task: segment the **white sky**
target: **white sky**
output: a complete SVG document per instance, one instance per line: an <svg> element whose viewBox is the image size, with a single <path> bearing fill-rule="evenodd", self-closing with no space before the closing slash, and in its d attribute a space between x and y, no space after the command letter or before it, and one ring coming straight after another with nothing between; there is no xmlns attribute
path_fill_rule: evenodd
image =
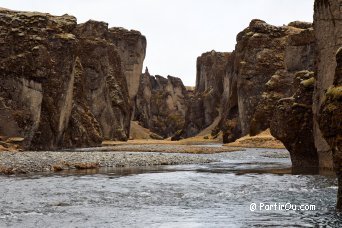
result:
<svg viewBox="0 0 342 228"><path fill-rule="evenodd" d="M185 85L194 85L196 76L196 59L201 53L213 50L220 51L233 51L236 42L235 38L238 33L248 26L250 20L256 18L264 20L270 24L279 25L287 24L292 21L299 20L312 22L314 0L47 0L0 0L0 7L16 10L47 12L56 15L61 15L66 13L76 16L79 23L92 19L108 22L110 27L123 27L138 30L147 37L147 53L144 66L148 66L150 74L158 74L164 76L170 75L182 78Z"/></svg>

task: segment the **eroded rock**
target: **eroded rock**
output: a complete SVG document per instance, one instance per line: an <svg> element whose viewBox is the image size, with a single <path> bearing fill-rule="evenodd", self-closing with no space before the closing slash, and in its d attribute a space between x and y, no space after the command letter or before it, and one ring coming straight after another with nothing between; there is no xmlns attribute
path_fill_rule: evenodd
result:
<svg viewBox="0 0 342 228"><path fill-rule="evenodd" d="M221 109L220 108L221 100L224 87L223 80L224 80L226 65L230 57L230 53L212 51L203 54L197 58L197 64L196 85L195 90L190 96L188 104L189 104L185 124L181 132L178 132L178 136L174 138L192 137L213 123L216 118L219 118Z"/></svg>
<svg viewBox="0 0 342 228"><path fill-rule="evenodd" d="M23 143L24 148L39 150L51 150L62 147L74 147L99 146L103 138L113 140L127 140L129 133L131 111L124 67L126 61L131 62L120 55L114 39L116 33L109 29L107 24L102 22L89 21L78 26L75 17L67 15L57 16L41 13L19 12L1 9L0 14L0 70L0 77L1 81L0 90L0 134L7 136L19 136L25 139ZM127 39L120 36L121 40Z"/></svg>
<svg viewBox="0 0 342 228"><path fill-rule="evenodd" d="M154 76L150 75L147 69L141 77L138 95L137 94L134 120L139 121L140 125L165 138L172 136L183 127L187 110L187 92L180 78L169 76L166 78L158 75Z"/></svg>

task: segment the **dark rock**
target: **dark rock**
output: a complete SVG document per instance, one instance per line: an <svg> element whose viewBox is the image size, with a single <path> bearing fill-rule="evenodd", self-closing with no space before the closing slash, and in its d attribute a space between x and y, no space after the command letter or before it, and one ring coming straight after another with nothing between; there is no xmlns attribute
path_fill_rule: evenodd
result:
<svg viewBox="0 0 342 228"><path fill-rule="evenodd" d="M134 120L139 121L140 125L165 138L172 136L183 127L185 119L185 114L187 110L186 104L187 98L187 92L180 78L169 76L166 78L159 76L151 76L146 68L146 72L141 76L139 90L136 99L136 105L135 109Z"/></svg>
<svg viewBox="0 0 342 228"><path fill-rule="evenodd" d="M135 108L135 100L138 92L140 80L141 72L142 74L143 63L146 53L146 44L147 46L146 38L139 31L131 30L130 31L123 28L114 27L109 29L108 38L112 44L114 44L122 61L122 69L127 81L128 91L129 96L133 114L132 113L132 117L134 116Z"/></svg>
<svg viewBox="0 0 342 228"><path fill-rule="evenodd" d="M261 99L262 95L266 88L266 84L276 72L276 71L284 69L284 59L287 37L293 31L292 27L278 27L270 25L260 20L252 20L252 21L247 29L237 35L237 44L235 50L235 69L238 73L237 82L238 104L242 135L250 134L250 124L254 116L257 106ZM261 131L266 129L260 129Z"/></svg>
<svg viewBox="0 0 342 228"><path fill-rule="evenodd" d="M316 0L314 8L314 26L315 36L317 43L317 48L316 83L313 102L314 128L315 145L319 154L321 167L332 168L333 166L332 152L331 147L323 135L319 126L320 110L325 99L325 93L334 83L336 64L335 58L337 50L342 46L342 42L340 35L342 32L342 20L340 2L333 0Z"/></svg>
<svg viewBox="0 0 342 228"><path fill-rule="evenodd" d="M274 114L271 124L271 134L282 142L288 150L290 152L293 169L306 168L318 168L318 155L314 145L313 130L312 100L312 96L314 88L314 76L313 72L305 71L296 73L293 85L293 90L294 92L293 96L281 99L277 103L276 108L273 109Z"/></svg>
<svg viewBox="0 0 342 228"><path fill-rule="evenodd" d="M127 140L129 136L130 120L130 107L126 80L122 68L121 60L119 55L111 41L106 39L109 33L106 23L93 21L89 21L85 23L78 25L75 32L79 40L79 45L78 54L83 67L85 80L84 82L86 98L91 110L101 127L103 138L109 140Z"/></svg>
<svg viewBox="0 0 342 228"><path fill-rule="evenodd" d="M175 136L175 138L182 137L190 137L195 135L213 123L216 118L219 118L220 114L220 107L223 90L223 80L225 73L226 65L230 57L230 53L227 53L211 51L203 54L197 58L197 64L196 85L194 93L189 96L188 109L186 116L185 124L182 132L182 136Z"/></svg>
<svg viewBox="0 0 342 228"><path fill-rule="evenodd" d="M81 25L76 25L76 18L66 15L59 17L41 13L19 12L1 9L0 22L0 70L0 134L7 136L19 136L25 139L23 143L24 148L39 150L51 150L62 147L76 147L99 146L103 138L114 140L126 140L129 134L130 116L131 111L126 80L123 67L127 65L121 58L113 41L116 34L109 30L106 23L91 21Z"/></svg>
<svg viewBox="0 0 342 228"><path fill-rule="evenodd" d="M332 149L333 160L334 168L336 172L339 179L339 189L337 207L338 209L342 209L342 144L342 48L340 48L337 53L336 58L337 67L336 67L333 85L328 89L326 93L320 109L318 122L322 133L324 138L328 143Z"/></svg>

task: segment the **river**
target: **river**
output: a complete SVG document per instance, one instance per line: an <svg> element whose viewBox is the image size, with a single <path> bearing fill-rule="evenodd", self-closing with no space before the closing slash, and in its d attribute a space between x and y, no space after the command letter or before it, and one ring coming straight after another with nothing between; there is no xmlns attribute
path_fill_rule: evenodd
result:
<svg viewBox="0 0 342 228"><path fill-rule="evenodd" d="M334 211L336 202L337 184L336 177L328 173L324 175L295 175L291 173L291 164L287 151L283 150L261 149L246 149L245 151L199 156L209 156L222 161L206 164L149 167L141 168L117 168L81 171L77 172L47 173L31 175L9 176L0 176L0 227L188 227L249 227L253 226L262 227L268 226L289 227L317 227L321 226L334 227L341 227L342 215ZM298 207L302 205L313 205L315 209L307 210ZM256 204L256 211L251 211L251 203ZM296 210L287 210L290 206L296 206ZM278 208L270 208L270 205L277 205ZM279 210L280 205L286 206Z"/></svg>

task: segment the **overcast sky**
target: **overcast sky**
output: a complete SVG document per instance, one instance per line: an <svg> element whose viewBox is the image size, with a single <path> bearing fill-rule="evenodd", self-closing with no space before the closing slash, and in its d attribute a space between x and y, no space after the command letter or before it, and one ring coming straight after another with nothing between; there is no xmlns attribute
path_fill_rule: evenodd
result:
<svg viewBox="0 0 342 228"><path fill-rule="evenodd" d="M123 27L138 30L147 37L147 53L144 65L148 67L151 74L158 74L164 76L170 75L182 78L185 85L194 85L196 76L196 59L201 53L213 50L220 51L232 51L235 45L237 33L247 27L251 19L258 18L275 25L283 25L295 20L299 20L312 22L313 6L314 0L47 0L0 0L0 7L16 10L21 10L47 12L56 15L61 15L66 13L76 16L79 23L92 19L108 22L110 27Z"/></svg>

